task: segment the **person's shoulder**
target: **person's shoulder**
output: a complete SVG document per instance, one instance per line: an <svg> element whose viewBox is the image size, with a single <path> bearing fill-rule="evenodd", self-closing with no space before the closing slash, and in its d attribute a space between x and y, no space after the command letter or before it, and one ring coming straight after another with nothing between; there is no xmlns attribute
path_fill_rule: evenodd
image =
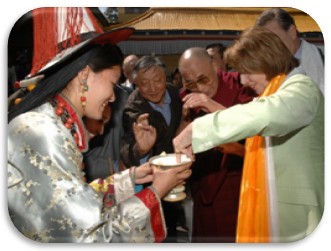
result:
<svg viewBox="0 0 331 251"><path fill-rule="evenodd" d="M324 53L322 51L318 46L303 39L301 39L302 47L302 51L303 49L302 53L307 53L307 51L313 52L317 54L319 54L323 57L324 57Z"/></svg>
<svg viewBox="0 0 331 251"><path fill-rule="evenodd" d="M167 83L166 86L166 88L170 95L179 95L179 89L172 84L171 83Z"/></svg>
<svg viewBox="0 0 331 251"><path fill-rule="evenodd" d="M127 86L125 85L120 86L123 88L121 89L123 89L129 94L131 94L135 89L132 87Z"/></svg>
<svg viewBox="0 0 331 251"><path fill-rule="evenodd" d="M36 109L29 111L19 115L9 122L8 128L15 130L19 130L27 132L32 131L39 131L41 135L43 132L49 135L53 131L57 131L59 128L56 122L55 114L50 104L45 104L40 107Z"/></svg>
<svg viewBox="0 0 331 251"><path fill-rule="evenodd" d="M296 82L300 82L301 83L305 82L305 84L310 83L314 86L317 84L314 84L312 78L308 76L298 67L297 69L293 71L286 77L285 82L285 83L289 83L291 84Z"/></svg>
<svg viewBox="0 0 331 251"><path fill-rule="evenodd" d="M115 85L114 90L117 92L122 93L127 92L127 89L125 88L126 87L120 84L116 84L118 85Z"/></svg>
<svg viewBox="0 0 331 251"><path fill-rule="evenodd" d="M116 96L116 100L120 99L120 100L124 99L126 100L130 94L131 92L125 87L118 85L116 85L114 89L115 95Z"/></svg>
<svg viewBox="0 0 331 251"><path fill-rule="evenodd" d="M144 98L140 95L139 91L137 89L130 93L127 99L126 103L124 107L125 113L126 111L130 111L130 112L134 110L137 111L144 110L146 107L146 103L147 103Z"/></svg>
<svg viewBox="0 0 331 251"><path fill-rule="evenodd" d="M224 79L228 79L239 78L240 73L236 71L227 71L219 70L218 72L218 76Z"/></svg>
<svg viewBox="0 0 331 251"><path fill-rule="evenodd" d="M316 56L318 53L318 55L323 63L324 66L325 58L324 53L321 48L316 45L305 40L301 40L303 41L302 43L303 49L303 53L306 53L308 51L313 52Z"/></svg>
<svg viewBox="0 0 331 251"><path fill-rule="evenodd" d="M21 114L14 118L10 121L10 124L21 122L29 123L33 123L37 121L46 120L50 119L50 115L49 114L44 112L44 107L39 107L39 108L31 110Z"/></svg>
<svg viewBox="0 0 331 251"><path fill-rule="evenodd" d="M134 103L143 99L143 98L140 94L138 90L139 89L135 89L135 90L129 93L128 94L127 103Z"/></svg>
<svg viewBox="0 0 331 251"><path fill-rule="evenodd" d="M220 70L218 71L219 83L223 86L233 89L233 87L236 87L236 89L241 89L242 87L242 85L240 83L240 73L236 71L224 71Z"/></svg>
<svg viewBox="0 0 331 251"><path fill-rule="evenodd" d="M319 88L318 87L311 78L312 77L307 76L302 70L301 67L297 67L288 74L284 82L281 86L280 89L296 86L298 86L298 90L308 93L309 93L311 97L313 92L320 92Z"/></svg>

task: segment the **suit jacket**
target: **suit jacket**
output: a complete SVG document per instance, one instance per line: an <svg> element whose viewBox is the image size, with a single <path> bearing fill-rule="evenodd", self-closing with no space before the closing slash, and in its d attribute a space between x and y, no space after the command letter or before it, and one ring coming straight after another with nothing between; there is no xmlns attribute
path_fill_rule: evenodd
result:
<svg viewBox="0 0 331 251"><path fill-rule="evenodd" d="M243 105L237 105L223 111L216 112L197 119L193 123L192 147L195 153L202 152L220 144L239 140L256 135L266 136L270 137L271 149L268 153L273 155L275 174L275 181L280 241L290 241L297 240L307 235L315 229L321 219L324 208L324 97L314 82L307 76L298 73L294 70L281 85L277 92L270 96L261 98Z"/></svg>
<svg viewBox="0 0 331 251"><path fill-rule="evenodd" d="M315 45L306 41L302 39L301 40L301 45L299 49L295 55L295 57L299 59L300 63L300 67L302 68L304 74L310 77L318 86L324 95L324 81L325 83L324 74L324 67L323 56L324 56Z"/></svg>
<svg viewBox="0 0 331 251"><path fill-rule="evenodd" d="M167 153L172 153L173 151L172 139L175 137L176 131L180 123L182 108L181 100L180 99L178 89L168 83L167 90L171 99L171 121L169 127L167 124L161 113L153 109L151 105L140 94L138 90L135 90L129 97L123 112L123 126L125 132L121 148L121 157L124 163L127 167L139 165L139 160L141 157L138 153L136 147L136 143L132 127L138 116L144 113L149 113L149 123L157 130L157 137L156 142L149 155L150 156L158 155L164 151Z"/></svg>

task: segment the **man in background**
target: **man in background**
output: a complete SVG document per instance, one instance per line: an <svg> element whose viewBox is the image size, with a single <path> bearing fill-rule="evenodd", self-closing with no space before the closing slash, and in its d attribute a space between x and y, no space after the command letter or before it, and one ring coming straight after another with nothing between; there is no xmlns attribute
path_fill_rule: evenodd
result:
<svg viewBox="0 0 331 251"><path fill-rule="evenodd" d="M208 53L212 59L212 63L215 70L216 73L219 70L226 71L227 69L225 61L224 63L223 55L226 48L223 44L219 43L213 43L206 46L206 48L207 53Z"/></svg>
<svg viewBox="0 0 331 251"><path fill-rule="evenodd" d="M138 166L146 162L151 157L161 154L162 152L173 153L173 149L172 140L175 136L181 120L182 108L181 101L179 97L179 90L171 84L166 82L166 66L159 58L152 56L143 56L137 62L134 69L135 83L137 88L129 97L123 112L123 118L124 136L121 148L121 158L126 166ZM178 241L176 228L180 211L182 207L181 202L170 202L162 201L167 229L168 234L165 242L176 242Z"/></svg>
<svg viewBox="0 0 331 251"><path fill-rule="evenodd" d="M135 55L134 54L130 54L124 58L123 65L123 73L126 79L125 82L121 83L120 85L124 88L130 93L135 89L134 78L132 73L135 65L139 58Z"/></svg>
<svg viewBox="0 0 331 251"><path fill-rule="evenodd" d="M312 78L312 79L319 87L324 95L324 56L320 49L314 45L299 37L299 34L295 22L293 18L289 13L284 10L280 8L270 8L262 13L257 20L256 24L264 27L268 29L278 35L292 53L300 62L300 67L304 70L305 74Z"/></svg>

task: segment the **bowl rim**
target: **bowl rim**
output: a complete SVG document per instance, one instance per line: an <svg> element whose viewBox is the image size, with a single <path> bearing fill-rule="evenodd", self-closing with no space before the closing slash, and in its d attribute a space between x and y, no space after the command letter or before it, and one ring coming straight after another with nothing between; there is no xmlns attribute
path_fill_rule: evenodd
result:
<svg viewBox="0 0 331 251"><path fill-rule="evenodd" d="M155 159L165 157L171 156L169 157L176 156L176 154L174 153L168 153L170 154L162 155L157 155L152 157L147 161L151 164L150 165L166 167L176 167L180 166L184 164L192 163L192 159L191 159L184 154L180 154L183 156L186 156L188 160L187 162L183 163L179 163L175 165L163 165L152 163Z"/></svg>

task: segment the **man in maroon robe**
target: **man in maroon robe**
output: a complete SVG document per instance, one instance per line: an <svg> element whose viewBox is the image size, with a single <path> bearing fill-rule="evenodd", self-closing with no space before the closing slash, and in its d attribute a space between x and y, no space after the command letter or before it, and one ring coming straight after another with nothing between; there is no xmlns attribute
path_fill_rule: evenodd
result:
<svg viewBox="0 0 331 251"><path fill-rule="evenodd" d="M192 166L192 175L190 179L191 192L193 200L193 219L192 242L235 242L240 186L244 153L244 146L242 141L237 143L229 143L208 151L196 155L196 160ZM211 58L204 48L190 48L181 55L179 62L179 69L182 75L185 90L181 93L183 104L183 119L188 122L192 121L196 117L235 105L248 102L252 100L255 94L251 89L244 87L240 84L240 76L238 72L226 72L219 69L217 73L213 67Z"/></svg>

